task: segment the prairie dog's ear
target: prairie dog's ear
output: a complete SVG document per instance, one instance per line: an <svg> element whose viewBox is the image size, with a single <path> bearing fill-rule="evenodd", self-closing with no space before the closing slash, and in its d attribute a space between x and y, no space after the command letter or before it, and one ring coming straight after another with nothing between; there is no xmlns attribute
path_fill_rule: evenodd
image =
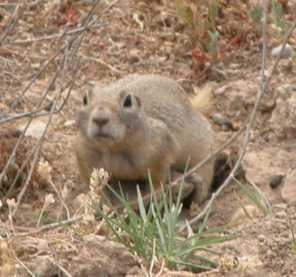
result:
<svg viewBox="0 0 296 277"><path fill-rule="evenodd" d="M87 91L85 95L84 93L83 100L83 105L89 105L90 102L94 94L95 87L95 83L93 82L88 82L87 87Z"/></svg>

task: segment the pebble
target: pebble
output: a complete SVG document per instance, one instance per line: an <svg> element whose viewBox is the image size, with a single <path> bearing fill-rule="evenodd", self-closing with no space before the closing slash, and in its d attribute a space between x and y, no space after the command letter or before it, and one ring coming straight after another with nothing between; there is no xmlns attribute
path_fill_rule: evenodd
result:
<svg viewBox="0 0 296 277"><path fill-rule="evenodd" d="M287 59L293 56L294 52L292 47L288 44L286 44L282 54L280 58ZM271 55L275 58L276 58L280 55L282 47L283 47L283 45L279 45L279 46L273 48L271 52Z"/></svg>
<svg viewBox="0 0 296 277"><path fill-rule="evenodd" d="M231 223L231 225L236 226L243 225L248 223L255 218L257 218L260 214L260 212L257 207L256 207L252 205L248 205L243 208L240 208L235 212L230 221ZM247 212L249 214L246 214L246 210Z"/></svg>
<svg viewBox="0 0 296 277"><path fill-rule="evenodd" d="M25 136L30 136L39 139L43 134L45 130L47 123L42 121L36 120L32 122L31 123L26 131ZM21 132L22 132L25 130L27 123L26 123L17 127L17 130Z"/></svg>
<svg viewBox="0 0 296 277"><path fill-rule="evenodd" d="M76 125L77 121L75 120L69 120L64 123L64 127L71 127Z"/></svg>
<svg viewBox="0 0 296 277"><path fill-rule="evenodd" d="M216 112L212 114L211 117L215 124L216 124L222 127L224 131L225 130L230 130L228 129L233 130L234 128L234 127L231 121L221 114L221 113Z"/></svg>
<svg viewBox="0 0 296 277"><path fill-rule="evenodd" d="M277 218L280 219L285 219L287 215L287 213L285 211L281 211L275 214L276 219Z"/></svg>
<svg viewBox="0 0 296 277"><path fill-rule="evenodd" d="M9 117L9 114L4 112L0 112L0 120L1 120L5 119Z"/></svg>
<svg viewBox="0 0 296 277"><path fill-rule="evenodd" d="M214 93L216 96L220 96L224 95L226 91L228 88L228 86L224 85L226 86L223 86L215 90Z"/></svg>
<svg viewBox="0 0 296 277"><path fill-rule="evenodd" d="M265 240L265 236L261 234L258 236L258 241L260 242L264 242Z"/></svg>
<svg viewBox="0 0 296 277"><path fill-rule="evenodd" d="M287 204L285 203L277 203L279 204L274 204L273 207L274 209L281 210L286 210L287 208Z"/></svg>
<svg viewBox="0 0 296 277"><path fill-rule="evenodd" d="M280 175L281 174L277 175L274 175L270 177L270 181L269 184L272 189L275 189L279 187L279 185L281 185L283 180L285 176L284 175Z"/></svg>
<svg viewBox="0 0 296 277"><path fill-rule="evenodd" d="M284 186L283 184L283 188L281 191L281 195L284 201L285 201L288 203L292 203L296 202L296 181L295 183L296 177L296 170L291 171L293 172L288 173L285 179Z"/></svg>
<svg viewBox="0 0 296 277"><path fill-rule="evenodd" d="M140 60L141 59L137 56L133 55L134 56L130 56L129 59L129 63L132 64L138 63Z"/></svg>

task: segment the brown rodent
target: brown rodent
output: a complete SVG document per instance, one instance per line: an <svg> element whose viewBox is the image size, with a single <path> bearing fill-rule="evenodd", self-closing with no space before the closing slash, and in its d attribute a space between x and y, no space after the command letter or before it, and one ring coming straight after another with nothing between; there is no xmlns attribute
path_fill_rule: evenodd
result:
<svg viewBox="0 0 296 277"><path fill-rule="evenodd" d="M214 134L209 123L204 116L197 111L192 105L181 86L176 82L168 78L155 75L138 75L134 74L126 77L100 89L95 88L84 107L79 113L78 119L79 131L75 146L80 173L84 183L88 184L93 168L103 168L111 174L112 181L147 180L149 171L155 187L158 188L160 183L166 183L170 169L183 172L187 163L190 168L202 160L214 150ZM213 174L214 161L210 161L197 172L202 181L195 189L194 200L199 203L207 198Z"/></svg>

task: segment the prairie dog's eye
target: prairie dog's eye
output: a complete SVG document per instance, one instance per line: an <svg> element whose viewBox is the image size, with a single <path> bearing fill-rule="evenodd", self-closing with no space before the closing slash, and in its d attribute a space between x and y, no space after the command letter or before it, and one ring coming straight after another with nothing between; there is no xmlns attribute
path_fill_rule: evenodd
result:
<svg viewBox="0 0 296 277"><path fill-rule="evenodd" d="M87 95L84 95L83 98L83 105L86 105L84 106L88 105L88 99Z"/></svg>
<svg viewBox="0 0 296 277"><path fill-rule="evenodd" d="M132 105L132 96L131 95L127 95L124 99L123 103L123 107L128 108L130 108Z"/></svg>

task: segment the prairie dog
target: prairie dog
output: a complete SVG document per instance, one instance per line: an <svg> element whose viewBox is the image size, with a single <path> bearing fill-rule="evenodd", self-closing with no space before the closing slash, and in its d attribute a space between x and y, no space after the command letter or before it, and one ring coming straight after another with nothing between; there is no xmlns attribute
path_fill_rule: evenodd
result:
<svg viewBox="0 0 296 277"><path fill-rule="evenodd" d="M157 75L139 75L133 74L100 89L95 88L88 98L85 105L79 113L78 118L79 131L77 137L75 147L81 177L84 183L88 183L93 168L103 168L111 174L112 181L124 181L147 180L149 172L155 187L158 188L160 183L166 183L170 170L183 172L186 165L190 168L200 162L214 150L215 142L214 133L207 119L193 107L185 92L177 82L165 77ZM199 169L197 173L201 180L194 191L193 200L199 203L205 200L208 196L213 174L214 160L212 160Z"/></svg>

